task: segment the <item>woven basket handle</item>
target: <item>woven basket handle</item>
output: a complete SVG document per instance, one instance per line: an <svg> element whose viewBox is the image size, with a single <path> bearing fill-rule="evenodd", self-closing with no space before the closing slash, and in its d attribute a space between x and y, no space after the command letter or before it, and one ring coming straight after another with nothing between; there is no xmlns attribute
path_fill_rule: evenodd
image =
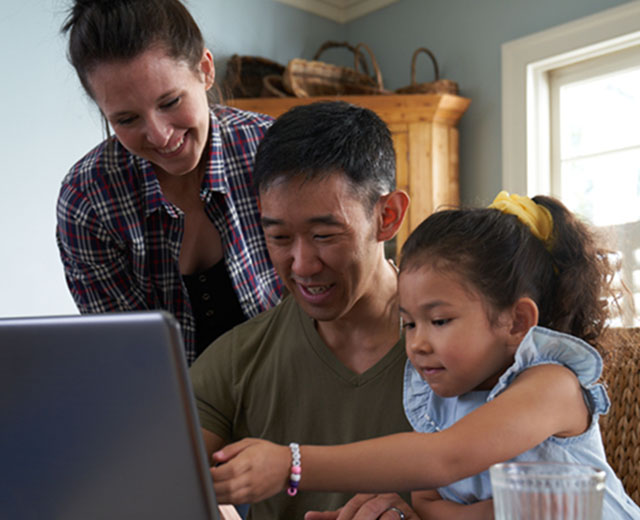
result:
<svg viewBox="0 0 640 520"><path fill-rule="evenodd" d="M269 75L265 75L262 79L264 90L276 97L282 98L286 97L290 97L290 95L278 86L281 85L282 77L281 75L276 75L273 74Z"/></svg>
<svg viewBox="0 0 640 520"><path fill-rule="evenodd" d="M365 75L369 75L368 67L364 56L356 51L356 47L353 46L347 42L339 42L330 40L325 42L316 52L312 59L316 61L324 51L331 48L340 47L344 47L350 50L354 55L360 62L363 71ZM357 65L356 68L357 71Z"/></svg>
<svg viewBox="0 0 640 520"><path fill-rule="evenodd" d="M363 43L358 43L355 48L354 65L356 71L358 71L358 62L364 60L361 50L362 49L366 50L368 54L372 64L374 68L375 75L375 79L378 89L382 91L384 89L382 75L374 55L371 49L367 45ZM365 72L367 75L369 74Z"/></svg>
<svg viewBox="0 0 640 520"><path fill-rule="evenodd" d="M439 70L437 61L435 57L431 51L426 48L422 47L415 50L412 57L411 68L411 84L414 85L416 84L416 62L418 55L422 52L426 53L430 57L433 64L435 75L435 81L439 81Z"/></svg>

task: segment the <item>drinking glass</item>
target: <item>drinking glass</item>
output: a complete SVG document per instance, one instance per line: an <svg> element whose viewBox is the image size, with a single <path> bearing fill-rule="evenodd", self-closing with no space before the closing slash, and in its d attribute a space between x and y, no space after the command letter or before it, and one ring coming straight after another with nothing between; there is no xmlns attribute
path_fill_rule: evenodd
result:
<svg viewBox="0 0 640 520"><path fill-rule="evenodd" d="M515 462L495 464L490 469L490 475L493 492L494 510L495 520L601 520L602 516L605 472L592 466L557 462Z"/></svg>

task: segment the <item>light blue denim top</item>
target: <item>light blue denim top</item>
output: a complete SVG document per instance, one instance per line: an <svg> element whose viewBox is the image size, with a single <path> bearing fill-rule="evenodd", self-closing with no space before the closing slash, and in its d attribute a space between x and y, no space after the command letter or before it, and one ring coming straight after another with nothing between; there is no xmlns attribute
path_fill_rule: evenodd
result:
<svg viewBox="0 0 640 520"><path fill-rule="evenodd" d="M571 438L550 437L534 448L516 457L511 461L557 461L586 464L602 468L606 473L606 488L604 500L603 520L640 519L640 509L626 494L621 483L606 460L597 418L608 411L610 402L603 386L595 383L602 372L602 359L596 350L579 338L540 327L534 327L529 331L516 351L514 363L507 369L493 389L485 391L473 391L457 397L444 398L436 395L408 361L405 369L404 384L404 407L406 415L413 428L419 432L437 432L447 428L483 404L493 399L510 385L518 374L530 367L543 364L556 364L568 367L577 375L582 387L586 402L592 413L591 426L582 434ZM492 494L488 470L478 475L461 480L438 490L443 499L463 504L468 504L491 498Z"/></svg>

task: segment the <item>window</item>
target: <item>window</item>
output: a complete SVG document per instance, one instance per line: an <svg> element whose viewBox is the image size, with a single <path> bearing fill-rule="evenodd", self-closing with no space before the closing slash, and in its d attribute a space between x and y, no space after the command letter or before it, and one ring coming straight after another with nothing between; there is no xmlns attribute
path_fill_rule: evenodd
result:
<svg viewBox="0 0 640 520"><path fill-rule="evenodd" d="M549 71L551 156L550 173L551 193L561 199L571 210L584 217L611 238L610 247L619 252L622 262L619 280L632 290L634 302L630 299L623 307L623 316L617 321L628 326L640 324L633 312L632 307L640 309L640 62L640 46L635 46L628 49Z"/></svg>
<svg viewBox="0 0 640 520"><path fill-rule="evenodd" d="M550 105L551 167L550 171L551 193L561 197L565 204L588 219L596 226L612 226L640 220L640 46L631 49L550 71L549 75Z"/></svg>
<svg viewBox="0 0 640 520"><path fill-rule="evenodd" d="M633 302L640 311L640 30L640 2L635 2L503 45L503 182L506 190L530 194L546 193L559 197L573 211L590 221L612 239L610 247L619 252L622 262L618 280L631 289L634 296L624 301L622 316L614 321L615 325L640 326L640 313L633 311Z"/></svg>

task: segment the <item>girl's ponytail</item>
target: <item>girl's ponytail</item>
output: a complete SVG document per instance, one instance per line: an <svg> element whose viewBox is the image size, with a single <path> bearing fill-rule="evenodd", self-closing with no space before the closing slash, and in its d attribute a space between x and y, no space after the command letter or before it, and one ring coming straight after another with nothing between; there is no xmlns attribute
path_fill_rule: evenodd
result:
<svg viewBox="0 0 640 520"><path fill-rule="evenodd" d="M555 274L553 299L547 302L551 311L547 315L548 323L539 323L544 326L574 335L594 344L601 333L609 316L609 306L618 300L611 286L615 272L615 267L611 262L610 252L600 247L593 232L561 203L556 199L545 196L536 196L531 200L548 209L553 219L552 239L548 249L551 255Z"/></svg>

